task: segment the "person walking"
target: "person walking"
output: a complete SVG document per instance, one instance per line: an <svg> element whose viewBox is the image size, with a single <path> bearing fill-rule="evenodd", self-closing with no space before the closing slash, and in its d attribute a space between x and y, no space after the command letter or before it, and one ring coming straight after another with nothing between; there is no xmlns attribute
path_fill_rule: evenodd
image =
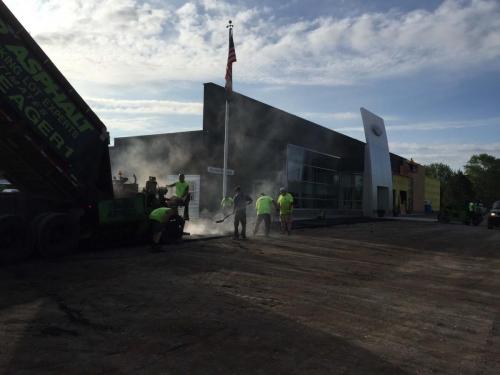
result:
<svg viewBox="0 0 500 375"><path fill-rule="evenodd" d="M184 206L183 218L185 221L189 221L189 204L191 196L189 192L189 183L185 181L185 174L179 174L179 180L172 184L166 186L171 187L175 186L177 199L179 202L179 206Z"/></svg>
<svg viewBox="0 0 500 375"><path fill-rule="evenodd" d="M233 239L239 239L239 225L241 222L241 238L246 240L246 206L254 201L250 197L243 193L240 186L235 187L235 194L233 198L234 206L233 205L234 219L234 232Z"/></svg>
<svg viewBox="0 0 500 375"><path fill-rule="evenodd" d="M279 207L281 227L281 232L283 233L287 232L288 235L290 235L292 226L292 216L293 204L294 200L292 195L282 186L280 189L280 194L277 200L278 207Z"/></svg>
<svg viewBox="0 0 500 375"><path fill-rule="evenodd" d="M259 197L256 201L256 205L257 217L253 234L256 235L259 230L260 225L262 221L264 221L265 231L265 236L267 237L269 236L271 221L271 214L272 208L275 202L274 202L273 198L269 196L262 192Z"/></svg>

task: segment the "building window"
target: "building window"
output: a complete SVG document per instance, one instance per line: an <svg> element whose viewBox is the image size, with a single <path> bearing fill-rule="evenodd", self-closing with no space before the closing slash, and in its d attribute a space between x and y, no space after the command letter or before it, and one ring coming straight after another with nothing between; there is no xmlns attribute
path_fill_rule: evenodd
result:
<svg viewBox="0 0 500 375"><path fill-rule="evenodd" d="M358 210L362 209L363 183L363 178L361 174L343 173L341 176L341 209L349 209Z"/></svg>
<svg viewBox="0 0 500 375"><path fill-rule="evenodd" d="M339 181L338 164L341 158L317 152L293 145L288 145L287 150L287 164L288 186L289 190L295 198L295 205L298 208L313 209L337 209L339 205Z"/></svg>

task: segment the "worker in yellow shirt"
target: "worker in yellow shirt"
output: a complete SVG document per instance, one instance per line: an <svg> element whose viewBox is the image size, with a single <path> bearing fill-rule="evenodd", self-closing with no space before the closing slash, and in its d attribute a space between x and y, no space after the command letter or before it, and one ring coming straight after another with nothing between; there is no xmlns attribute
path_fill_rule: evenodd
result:
<svg viewBox="0 0 500 375"><path fill-rule="evenodd" d="M152 239L151 252L162 252L161 244L160 243L162 235L165 230L169 220L172 216L176 214L175 210L173 208L165 207L161 207L152 211L149 216L151 227L152 235Z"/></svg>
<svg viewBox="0 0 500 375"><path fill-rule="evenodd" d="M160 207L152 211L149 216L152 233L152 241L151 252L162 252L161 244L174 242L180 239L184 233L184 226L185 222L183 218L178 215L177 207L173 201L169 207Z"/></svg>
<svg viewBox="0 0 500 375"><path fill-rule="evenodd" d="M175 194L179 205L184 207L183 219L187 221L189 220L189 204L191 196L189 189L189 183L185 181L185 174L179 174L179 181L166 186L171 187L175 187L176 191Z"/></svg>
<svg viewBox="0 0 500 375"><path fill-rule="evenodd" d="M259 229L260 225L262 221L264 221L265 229L265 237L269 236L271 221L271 213L275 202L274 202L273 198L263 193L261 193L259 197L256 201L256 205L257 217L253 233L255 236Z"/></svg>
<svg viewBox="0 0 500 375"><path fill-rule="evenodd" d="M229 196L227 196L223 198L221 202L221 207L223 215L226 216L230 214L233 210L234 202L233 198Z"/></svg>
<svg viewBox="0 0 500 375"><path fill-rule="evenodd" d="M294 200L292 195L282 186L280 189L280 194L277 200L277 204L279 208L280 216L281 228L281 232L285 234L285 230L290 236L292 225L292 218L293 204Z"/></svg>

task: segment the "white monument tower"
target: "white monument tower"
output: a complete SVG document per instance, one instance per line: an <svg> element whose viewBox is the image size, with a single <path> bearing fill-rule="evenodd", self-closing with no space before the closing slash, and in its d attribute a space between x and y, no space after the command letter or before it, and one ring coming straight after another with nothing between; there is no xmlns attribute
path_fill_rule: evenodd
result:
<svg viewBox="0 0 500 375"><path fill-rule="evenodd" d="M365 151L364 180L363 209L363 214L366 216L386 215L392 213L392 175L389 152L388 142L383 119L361 107L361 112L366 140Z"/></svg>

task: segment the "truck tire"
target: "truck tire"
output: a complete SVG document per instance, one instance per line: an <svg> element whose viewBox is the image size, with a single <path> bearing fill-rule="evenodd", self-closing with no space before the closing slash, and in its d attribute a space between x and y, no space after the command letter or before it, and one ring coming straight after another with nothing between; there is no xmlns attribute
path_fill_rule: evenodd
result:
<svg viewBox="0 0 500 375"><path fill-rule="evenodd" d="M0 215L0 263L11 263L23 260L29 257L32 253L32 248L29 243L29 227L26 221L22 217L14 215Z"/></svg>
<svg viewBox="0 0 500 375"><path fill-rule="evenodd" d="M53 258L69 254L76 250L79 240L79 223L77 219L71 215L58 213L50 213L44 216L37 222L36 237L36 246L40 254L46 258Z"/></svg>
<svg viewBox="0 0 500 375"><path fill-rule="evenodd" d="M51 213L43 213L38 215L30 222L30 226L29 231L30 229L29 245L33 250L34 252L37 248L38 230L40 223L43 219L46 216Z"/></svg>

